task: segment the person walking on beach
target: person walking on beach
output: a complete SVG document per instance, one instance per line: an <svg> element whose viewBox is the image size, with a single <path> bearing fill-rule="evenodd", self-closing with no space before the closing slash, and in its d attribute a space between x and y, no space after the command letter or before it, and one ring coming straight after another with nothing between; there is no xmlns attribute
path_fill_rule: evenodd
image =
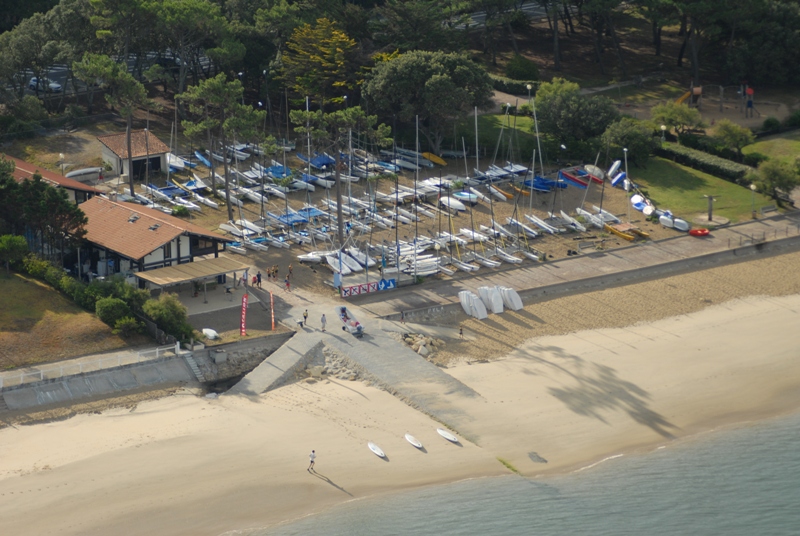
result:
<svg viewBox="0 0 800 536"><path fill-rule="evenodd" d="M290 283L289 276L287 275L284 281L285 285L285 290L291 292L290 287Z"/></svg>
<svg viewBox="0 0 800 536"><path fill-rule="evenodd" d="M400 316L400 320L404 325L405 321L405 315L404 311L401 310Z"/></svg>
<svg viewBox="0 0 800 536"><path fill-rule="evenodd" d="M459 335L460 339L461 339L465 338L463 336L463 327L460 327L459 330Z"/></svg>
<svg viewBox="0 0 800 536"><path fill-rule="evenodd" d="M321 323L321 331L324 332L326 331L326 317L324 313L323 313L320 321Z"/></svg>
<svg viewBox="0 0 800 536"><path fill-rule="evenodd" d="M309 456L310 463L308 468L307 471L313 471L315 462L316 455L314 450L312 450Z"/></svg>
<svg viewBox="0 0 800 536"><path fill-rule="evenodd" d="M292 264L290 263L288 267L288 277L291 278L292 276Z"/></svg>
<svg viewBox="0 0 800 536"><path fill-rule="evenodd" d="M260 271L260 269L257 273L256 278L257 279L256 283L258 288L262 288L262 275Z"/></svg>
<svg viewBox="0 0 800 536"><path fill-rule="evenodd" d="M308 313L307 309L305 309L303 314L304 324L306 327L308 324Z"/></svg>

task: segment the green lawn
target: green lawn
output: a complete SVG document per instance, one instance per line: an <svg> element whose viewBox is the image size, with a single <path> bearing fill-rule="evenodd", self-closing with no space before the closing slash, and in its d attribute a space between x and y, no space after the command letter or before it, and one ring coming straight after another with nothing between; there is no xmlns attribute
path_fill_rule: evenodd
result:
<svg viewBox="0 0 800 536"><path fill-rule="evenodd" d="M750 219L752 209L752 193L749 189L665 159L655 157L648 160L646 169L630 169L632 178L647 194L657 207L670 210L678 216L691 220L695 215L707 212L707 200L703 195L712 195L718 199L714 204L714 213L729 219L734 222ZM771 199L756 193L754 206L759 207L772 204Z"/></svg>
<svg viewBox="0 0 800 536"><path fill-rule="evenodd" d="M800 131L793 131L793 132L771 136L763 138L757 142L743 148L743 153L748 154L754 152L761 153L774 159L781 160L793 165L796 158L800 156Z"/></svg>

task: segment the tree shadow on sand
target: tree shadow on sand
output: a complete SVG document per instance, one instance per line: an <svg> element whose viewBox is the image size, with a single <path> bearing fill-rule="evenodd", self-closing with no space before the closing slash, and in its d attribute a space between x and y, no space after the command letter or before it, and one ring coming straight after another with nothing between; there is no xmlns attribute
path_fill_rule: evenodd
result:
<svg viewBox="0 0 800 536"><path fill-rule="evenodd" d="M577 414L595 418L606 424L602 411L624 411L635 421L650 428L667 439L675 436L668 430L677 428L659 414L648 407L649 393L632 383L619 378L615 370L605 365L594 364L581 371L569 374L578 382L576 386L559 388L553 387L549 388L549 393L561 401L571 410Z"/></svg>

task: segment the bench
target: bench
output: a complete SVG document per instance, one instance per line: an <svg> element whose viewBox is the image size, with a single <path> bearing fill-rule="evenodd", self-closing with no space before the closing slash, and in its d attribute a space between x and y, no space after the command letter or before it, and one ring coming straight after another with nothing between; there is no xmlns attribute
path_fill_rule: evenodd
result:
<svg viewBox="0 0 800 536"><path fill-rule="evenodd" d="M596 244L594 241L580 241L582 242L578 242L577 246L578 248L578 252L582 252L581 251L586 248L589 249L589 248L595 250L597 249Z"/></svg>
<svg viewBox="0 0 800 536"><path fill-rule="evenodd" d="M760 210L761 215L763 216L772 212L777 212L778 210L776 205L766 205L768 206L761 207Z"/></svg>

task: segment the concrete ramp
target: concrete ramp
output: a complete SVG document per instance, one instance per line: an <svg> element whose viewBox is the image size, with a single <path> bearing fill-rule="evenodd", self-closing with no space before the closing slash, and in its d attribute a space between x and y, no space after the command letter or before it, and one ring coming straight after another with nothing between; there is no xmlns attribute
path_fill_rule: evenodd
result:
<svg viewBox="0 0 800 536"><path fill-rule="evenodd" d="M446 400L445 396L477 397L476 392L452 377L379 329L365 334L360 340L346 333L309 331L299 333L276 351L226 393L254 396L276 388L290 381L295 374L314 361L322 358L322 351L325 347L348 359L368 378L407 403L443 422L456 426L464 415Z"/></svg>
<svg viewBox="0 0 800 536"><path fill-rule="evenodd" d="M302 369L321 352L325 334L321 333L298 333L278 349L224 394L229 395L236 395L255 396L285 384L295 373Z"/></svg>

